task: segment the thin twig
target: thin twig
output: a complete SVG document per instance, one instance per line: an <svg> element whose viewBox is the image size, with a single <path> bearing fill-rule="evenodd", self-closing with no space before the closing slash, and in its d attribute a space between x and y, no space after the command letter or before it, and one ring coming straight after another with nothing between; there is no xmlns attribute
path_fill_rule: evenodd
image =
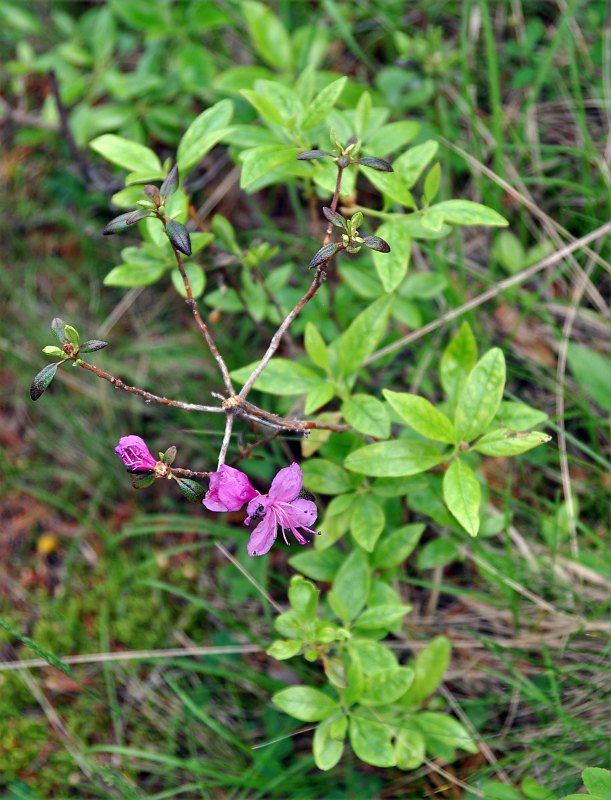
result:
<svg viewBox="0 0 611 800"><path fill-rule="evenodd" d="M281 430L289 432L297 432L306 433L314 429L320 429L331 430L335 432L343 432L351 429L348 425L329 422L288 419L266 411L243 399L239 395L223 399L223 408L232 409L237 416Z"/></svg>
<svg viewBox="0 0 611 800"><path fill-rule="evenodd" d="M363 367L386 355L396 351L447 323L476 308L512 286L525 282L542 270L563 260L569 254L583 247L611 231L611 223L606 223L590 233L567 245L536 264L496 284L481 294L422 327L412 332L375 352L363 362Z"/></svg>
<svg viewBox="0 0 611 800"><path fill-rule="evenodd" d="M140 388L128 385L121 380L115 377L93 365L85 362L79 357L78 365L93 373L98 377L104 379L112 384L118 389L140 396L147 402L152 402L188 410L213 413L224 413L224 409L219 406L208 406L180 401L156 395Z"/></svg>
<svg viewBox="0 0 611 800"><path fill-rule="evenodd" d="M282 433L280 429L276 429L270 436L264 438L258 439L249 445L241 449L239 455L230 462L230 466L233 466L237 463L246 458L248 458L253 450L258 447L269 443Z"/></svg>
<svg viewBox="0 0 611 800"><path fill-rule="evenodd" d="M186 477L195 478L209 478L212 473L210 472L203 472L195 471L183 468L178 468L172 466L171 471L178 474Z"/></svg>
<svg viewBox="0 0 611 800"><path fill-rule="evenodd" d="M235 395L235 393L228 370L224 361L218 350L207 326L201 316L198 307L197 302L194 297L191 289L189 280L186 274L180 251L178 251L170 240L179 270L181 274L187 295L187 302L191 308L194 317L207 343L211 353L217 362L222 375L225 387L231 396Z"/></svg>
<svg viewBox="0 0 611 800"><path fill-rule="evenodd" d="M285 332L304 306L316 293L326 277L326 268L333 255L317 268L315 277L309 289L280 325L271 340L267 350L257 366L249 377L239 394L240 398L245 399L252 388L256 380L267 365L277 349ZM330 207L332 211L336 211L339 198L343 168L338 165L338 175L335 189ZM324 239L323 246L328 244L332 235L333 225L329 223Z"/></svg>
<svg viewBox="0 0 611 800"><path fill-rule="evenodd" d="M231 410L226 410L225 430L221 447L218 459L218 469L224 464L231 436L233 425L234 414Z"/></svg>

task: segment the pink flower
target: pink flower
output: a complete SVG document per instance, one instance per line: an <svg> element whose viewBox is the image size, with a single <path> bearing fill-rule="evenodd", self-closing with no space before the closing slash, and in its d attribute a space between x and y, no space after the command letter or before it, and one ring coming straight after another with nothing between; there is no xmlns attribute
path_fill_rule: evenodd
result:
<svg viewBox="0 0 611 800"><path fill-rule="evenodd" d="M209 489L202 502L210 511L237 511L247 502L259 494L251 485L246 475L237 469L222 464L218 471L212 474L210 478Z"/></svg>
<svg viewBox="0 0 611 800"><path fill-rule="evenodd" d="M317 516L317 508L313 501L298 497L302 487L302 473L298 463L293 463L289 467L281 469L273 480L268 495L259 495L252 498L247 507L248 516L244 524L249 525L251 520L257 519L261 520L252 533L248 542L247 551L250 556L262 555L268 552L277 537L277 529L280 525L285 542L289 544L285 532L289 528L300 544L306 544L308 540L297 529L298 527L310 534L320 533L306 526L315 523Z"/></svg>
<svg viewBox="0 0 611 800"><path fill-rule="evenodd" d="M130 435L121 438L115 450L115 452L130 471L146 471L155 469L157 461L151 454L142 438L135 435Z"/></svg>

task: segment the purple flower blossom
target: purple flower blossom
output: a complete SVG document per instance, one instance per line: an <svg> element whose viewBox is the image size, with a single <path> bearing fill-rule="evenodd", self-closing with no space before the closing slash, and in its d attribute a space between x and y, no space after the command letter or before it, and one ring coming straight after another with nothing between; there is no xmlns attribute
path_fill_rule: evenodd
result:
<svg viewBox="0 0 611 800"><path fill-rule="evenodd" d="M286 529L290 530L301 545L306 544L308 540L296 528L311 534L320 533L307 527L315 522L317 517L317 508L313 501L298 497L302 487L302 473L298 463L293 463L288 467L281 469L273 480L268 495L257 495L250 500L247 507L248 516L244 523L248 526L253 519L261 520L252 532L248 543L247 550L250 556L262 555L268 552L277 537L277 529L280 525L285 542L289 544L286 535Z"/></svg>
<svg viewBox="0 0 611 800"><path fill-rule="evenodd" d="M202 502L210 511L237 511L247 502L259 494L251 485L246 475L237 469L222 464L218 471L212 474L210 478L209 489Z"/></svg>
<svg viewBox="0 0 611 800"><path fill-rule="evenodd" d="M130 471L147 471L155 469L157 461L151 454L142 438L135 435L130 435L121 438L115 450L115 452Z"/></svg>

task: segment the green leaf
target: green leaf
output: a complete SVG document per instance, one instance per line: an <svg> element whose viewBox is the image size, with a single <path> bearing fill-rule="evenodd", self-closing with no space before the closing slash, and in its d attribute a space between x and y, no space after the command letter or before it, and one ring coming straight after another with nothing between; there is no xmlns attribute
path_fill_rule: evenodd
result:
<svg viewBox="0 0 611 800"><path fill-rule="evenodd" d="M437 538L426 543L418 552L417 567L420 570L426 570L444 566L454 561L459 557L459 553L455 545L450 540L443 538Z"/></svg>
<svg viewBox="0 0 611 800"><path fill-rule="evenodd" d="M508 221L496 211L481 204L469 200L451 199L430 207L441 214L446 222L466 226L480 225L489 226L504 227L508 225Z"/></svg>
<svg viewBox="0 0 611 800"><path fill-rule="evenodd" d="M282 358L273 358L255 382L255 389L277 395L290 395L305 394L318 386L321 380L321 375L305 365ZM259 362L255 362L231 372L231 377L239 382L245 382Z"/></svg>
<svg viewBox="0 0 611 800"><path fill-rule="evenodd" d="M354 549L345 560L334 579L332 589L334 594L346 609L347 617L341 618L344 625L356 618L365 605L369 592L371 577L370 569L366 555L361 549Z"/></svg>
<svg viewBox="0 0 611 800"><path fill-rule="evenodd" d="M369 493L358 497L355 504L350 524L350 532L356 542L367 552L372 552L379 537L385 526L385 515L383 509L377 499Z"/></svg>
<svg viewBox="0 0 611 800"><path fill-rule="evenodd" d="M255 49L264 62L283 71L291 69L293 56L290 37L280 19L265 4L249 0L241 4L242 12L252 42Z"/></svg>
<svg viewBox="0 0 611 800"><path fill-rule="evenodd" d="M604 800L611 800L611 771L601 768L591 767L583 770L582 775L582 779L587 790L593 795L599 796Z"/></svg>
<svg viewBox="0 0 611 800"><path fill-rule="evenodd" d="M264 145L244 151L240 156L242 163L242 172L240 182L240 188L246 190L277 167L284 165L295 160L298 151L296 147L276 144L272 145Z"/></svg>
<svg viewBox="0 0 611 800"><path fill-rule="evenodd" d="M182 478L175 478L179 489L186 499L193 503L201 503L206 491L200 484L193 480L180 477Z"/></svg>
<svg viewBox="0 0 611 800"><path fill-rule="evenodd" d="M323 692L307 686L292 686L276 692L272 697L272 702L283 711L293 717L302 721L311 722L322 720L328 717L339 709L338 703Z"/></svg>
<svg viewBox="0 0 611 800"><path fill-rule="evenodd" d="M463 388L467 378L477 360L477 345L471 327L467 322L463 322L457 334L450 342L443 353L440 364L440 379L445 392L452 406L454 406Z"/></svg>
<svg viewBox="0 0 611 800"><path fill-rule="evenodd" d="M430 299L435 297L443 291L447 287L448 283L447 278L439 273L427 272L419 272L411 275L403 282L399 290L400 295L405 298ZM474 357L473 364L477 360Z"/></svg>
<svg viewBox="0 0 611 800"><path fill-rule="evenodd" d="M396 657L392 651L387 647L369 639L358 639L354 638L348 642L348 648L352 659L358 660L365 675L369 675L378 670L390 668L398 666L398 662Z"/></svg>
<svg viewBox="0 0 611 800"><path fill-rule="evenodd" d="M197 264L187 263L184 267L191 289L194 298L197 299L203 294L206 284L206 278L203 268ZM181 297L187 299L187 294L182 276L179 270L176 268L171 271L171 279L174 287Z"/></svg>
<svg viewBox="0 0 611 800"><path fill-rule="evenodd" d="M103 282L106 286L128 287L132 287L148 285L153 283L160 279L166 270L166 264L161 262L154 262L152 261L147 264L139 263L127 263L121 264L113 268L106 276Z"/></svg>
<svg viewBox="0 0 611 800"><path fill-rule="evenodd" d="M320 592L316 589L312 583L299 575L294 575L291 580L288 593L289 602L295 612L297 617L301 622L308 623L312 622L317 616L318 600Z"/></svg>
<svg viewBox="0 0 611 800"><path fill-rule="evenodd" d="M485 433L477 442L472 449L485 455L499 457L516 455L527 451L541 444L547 443L551 439L550 435L541 432L515 433L505 427Z"/></svg>
<svg viewBox="0 0 611 800"><path fill-rule="evenodd" d="M68 341L65 334L65 328L67 323L62 319L56 316L52 321L51 325L51 329L53 333L59 342L63 345Z"/></svg>
<svg viewBox="0 0 611 800"><path fill-rule="evenodd" d="M143 145L113 134L105 134L92 140L88 145L109 161L131 171L140 171L151 176L151 179L162 178L163 174L161 162L155 153L149 148Z"/></svg>
<svg viewBox="0 0 611 800"><path fill-rule="evenodd" d="M519 402L507 401L502 401L496 416L494 422L499 424L513 431L519 432L523 432L541 424L548 419L548 415L544 412Z"/></svg>
<svg viewBox="0 0 611 800"><path fill-rule="evenodd" d="M344 76L334 81L320 91L310 105L306 109L302 126L303 130L308 130L324 120L328 113L333 107L339 98L348 78Z"/></svg>
<svg viewBox="0 0 611 800"><path fill-rule="evenodd" d="M499 408L504 390L506 371L504 355L499 348L492 348L477 363L468 376L458 400L454 417L455 430L462 441L470 442L487 429L494 418Z"/></svg>
<svg viewBox="0 0 611 800"><path fill-rule="evenodd" d="M419 767L424 761L426 754L426 743L423 735L419 730L403 725L397 730L395 744L395 755L398 768L404 770L413 770Z"/></svg>
<svg viewBox="0 0 611 800"><path fill-rule="evenodd" d="M452 514L471 536L477 536L480 522L479 515L479 509L481 502L481 488L472 469L460 460L455 460L450 466L443 477L443 497L445 503Z"/></svg>
<svg viewBox="0 0 611 800"><path fill-rule="evenodd" d="M478 753L478 747L464 726L451 716L442 713L425 711L418 713L415 718L429 746L434 740L448 748L459 748L471 753Z"/></svg>
<svg viewBox="0 0 611 800"><path fill-rule="evenodd" d="M406 275L411 255L411 236L403 219L398 218L387 221L377 229L376 234L387 242L391 248L389 253L373 251L372 256L375 268L379 276L385 291L388 293L393 291L399 286Z"/></svg>
<svg viewBox="0 0 611 800"><path fill-rule="evenodd" d="M372 154L378 156L385 156L390 154L401 148L415 137L420 127L419 123L411 121L400 121L386 124L377 130L367 141L364 149L368 154Z"/></svg>
<svg viewBox="0 0 611 800"><path fill-rule="evenodd" d="M390 419L384 403L368 394L355 394L343 403L341 407L342 415L347 423L362 434L385 440L390 434Z"/></svg>
<svg viewBox="0 0 611 800"><path fill-rule="evenodd" d="M412 553L419 541L422 534L425 529L425 525L421 523L413 523L399 528L377 541L371 561L374 569L390 569L399 565Z"/></svg>
<svg viewBox="0 0 611 800"><path fill-rule="evenodd" d="M50 384L54 377L59 363L52 363L47 365L38 372L31 383L30 390L30 396L33 401L38 400Z"/></svg>
<svg viewBox="0 0 611 800"><path fill-rule="evenodd" d="M395 765L395 757L391 743L392 732L390 726L365 717L361 712L357 711L350 715L349 737L351 746L356 756L367 764L380 767L390 767Z"/></svg>
<svg viewBox="0 0 611 800"><path fill-rule="evenodd" d="M351 477L340 465L328 460L317 458L312 458L302 464L303 482L304 487L312 491L321 493L327 495L338 495L348 491L352 488Z"/></svg>
<svg viewBox="0 0 611 800"><path fill-rule="evenodd" d="M341 737L333 737L334 727L337 721L329 717L319 723L314 733L313 740L313 754L315 763L318 769L325 771L333 768L339 761L343 753L345 732Z"/></svg>
<svg viewBox="0 0 611 800"><path fill-rule="evenodd" d="M373 477L399 477L413 475L427 470L442 463L445 459L433 445L405 440L391 440L393 441L378 442L355 450L346 457L344 464L349 470Z"/></svg>
<svg viewBox="0 0 611 800"><path fill-rule="evenodd" d="M64 328L64 333L68 342L75 346L77 346L79 342L79 335L77 331L72 325L66 324Z"/></svg>
<svg viewBox="0 0 611 800"><path fill-rule="evenodd" d="M414 672L406 667L396 667L380 670L372 673L366 678L364 690L359 699L359 703L368 706L386 705L394 702L406 692L414 678Z"/></svg>
<svg viewBox="0 0 611 800"><path fill-rule="evenodd" d="M180 174L184 177L192 167L199 163L206 153L230 130L228 126L233 114L233 104L228 98L220 101L200 114L189 126L180 140L177 151L176 162Z"/></svg>
<svg viewBox="0 0 611 800"><path fill-rule="evenodd" d="M309 415L328 403L335 396L335 387L329 380L323 380L309 392L306 398L304 409L305 414Z"/></svg>
<svg viewBox="0 0 611 800"><path fill-rule="evenodd" d="M416 204L412 195L401 176L395 172L384 172L369 168L362 171L367 178L384 196L390 200L411 209L416 209ZM379 234L384 238L383 234Z"/></svg>
<svg viewBox="0 0 611 800"><path fill-rule="evenodd" d="M432 202L438 192L441 178L441 168L439 163L437 161L430 170L427 175L424 182L424 196L427 202Z"/></svg>
<svg viewBox="0 0 611 800"><path fill-rule="evenodd" d="M412 606L393 603L384 603L366 609L354 622L354 626L359 628L360 631L381 629L389 627L401 619L412 610Z"/></svg>
<svg viewBox="0 0 611 800"><path fill-rule="evenodd" d="M383 393L386 399L403 420L412 428L423 436L441 442L453 444L457 443L457 435L451 420L442 412L436 408L426 399L417 395L408 393L400 393L384 389Z"/></svg>
<svg viewBox="0 0 611 800"><path fill-rule="evenodd" d="M42 348L42 352L47 355L50 355L61 358L64 358L66 354L62 349L54 345L49 345Z"/></svg>
<svg viewBox="0 0 611 800"><path fill-rule="evenodd" d="M567 354L569 366L577 382L587 390L598 405L607 412L611 412L611 371L608 357L588 348L569 342Z"/></svg>
<svg viewBox="0 0 611 800"><path fill-rule="evenodd" d="M409 149L396 160L393 165L395 172L407 188L411 189L416 183L421 174L436 155L439 147L438 142L432 140L428 140L422 144L416 146Z"/></svg>
<svg viewBox="0 0 611 800"><path fill-rule="evenodd" d="M304 549L289 559L289 563L292 568L317 581L332 582L337 572L344 560L344 555L334 548L329 548L324 550Z"/></svg>
<svg viewBox="0 0 611 800"><path fill-rule="evenodd" d="M307 353L314 364L324 370L328 368L329 357L327 347L324 340L317 327L310 321L308 321L305 328L304 341L304 345Z"/></svg>
<svg viewBox="0 0 611 800"><path fill-rule="evenodd" d="M289 640L275 640L270 647L266 649L266 654L277 660L284 660L292 658L299 653L303 645L303 641L296 639Z"/></svg>
<svg viewBox="0 0 611 800"><path fill-rule="evenodd" d="M491 255L500 262L503 267L509 272L513 274L527 266L525 262L526 258L524 248L519 239L512 232L503 230L495 238L494 243L491 249Z"/></svg>
<svg viewBox="0 0 611 800"><path fill-rule="evenodd" d="M356 317L345 332L341 335L338 355L340 375L346 376L355 371L370 354L374 351L386 328L392 304L393 299L390 295L379 298Z"/></svg>

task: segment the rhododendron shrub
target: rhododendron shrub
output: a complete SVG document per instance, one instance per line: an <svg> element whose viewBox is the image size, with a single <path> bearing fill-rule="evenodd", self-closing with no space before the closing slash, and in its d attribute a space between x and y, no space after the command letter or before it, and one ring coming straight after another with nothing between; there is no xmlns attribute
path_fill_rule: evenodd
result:
<svg viewBox="0 0 611 800"><path fill-rule="evenodd" d="M225 428L216 458L201 472L177 465L177 446L167 444L157 459L137 433L118 430L115 452L141 490L162 479L193 501L202 515L231 514L237 549L244 546L242 522L248 529L247 554L264 557L278 539L280 548L298 541L288 563L297 571L287 588L289 606L274 622L278 636L266 652L275 659L303 658L312 665L311 685L289 686L274 694L275 705L301 722L316 723L312 750L319 769L331 769L341 758L347 742L358 759L375 766L414 770L431 757L451 761L458 750L477 752L472 736L458 720L427 705L450 660L450 642L440 635L405 664L388 645L411 610L397 579L432 516L439 536L478 536L486 487L479 466L482 457L514 457L550 439L535 429L547 416L517 400L505 401L506 363L499 347L480 353L471 327L464 321L453 333L426 385L437 387L429 399L408 390L402 351L418 337L404 331L420 313L417 304L444 290L443 278L430 271L408 275L412 241L442 239L459 226L503 227L508 223L495 210L458 198L438 199L442 179L437 142L430 139L408 147L419 127L413 122L388 122L366 91L352 108L336 108L347 80L321 74L322 90L310 80L289 89L282 81L258 80L243 94L259 116L254 124L232 126L233 103L225 98L193 120L179 144L174 167L146 146L107 133L91 141L91 148L116 165L129 168L129 188L114 197L122 212L104 227L105 236L140 231L147 237L107 274L106 284L127 287L162 281L167 274L188 306L219 379L197 394L213 398L208 406L189 398L170 398L134 385L102 369L104 341L82 340L76 328L57 317L51 325L57 343L43 349L53 360L34 377L29 395L36 401L47 391L59 368L71 364L145 401L223 419ZM298 187L313 201L324 195L316 223L321 227L320 241L294 265L268 240L243 248L230 220L215 215L211 233L190 230L188 215L197 216L186 177L198 173L205 153L225 140L241 167L241 189L248 194L282 181ZM214 324L219 314L204 315L199 300L207 301L204 249L211 241L239 267L231 302L244 303L239 325L256 324L265 331L273 320L264 351L251 363L230 363L216 344ZM250 477L249 458L276 437L299 438L269 484ZM303 414L284 417L248 399L254 386L265 396L301 395ZM321 303L298 337L293 323L334 272L330 308ZM268 284L274 277L276 289L302 287L293 308L284 308ZM234 434L254 427L272 433L243 447ZM360 205L362 187L379 192L379 209ZM229 315L233 310L224 293L207 303ZM276 355L281 343L288 343L289 359ZM256 291L259 305L254 309L245 299ZM291 93L291 115L286 115L287 92ZM355 308L347 319L346 297Z"/></svg>

